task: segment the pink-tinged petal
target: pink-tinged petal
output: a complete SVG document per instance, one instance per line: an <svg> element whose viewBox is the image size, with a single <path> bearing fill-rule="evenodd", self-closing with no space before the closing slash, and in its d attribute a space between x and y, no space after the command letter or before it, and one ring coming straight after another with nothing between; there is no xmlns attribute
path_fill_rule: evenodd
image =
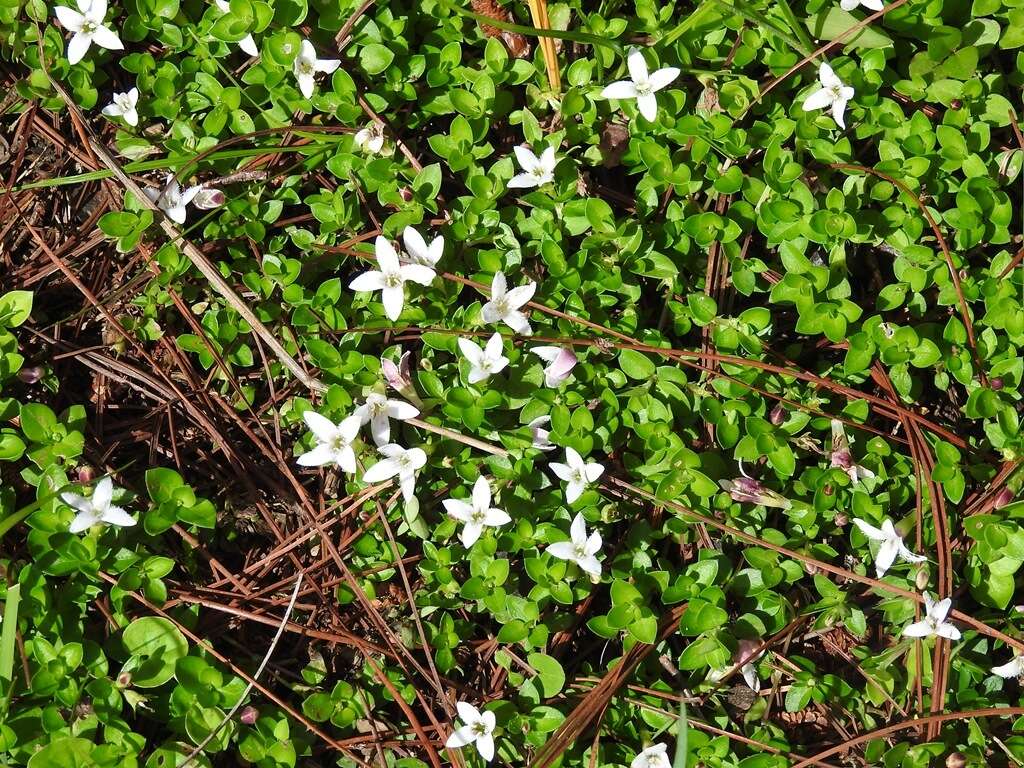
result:
<svg viewBox="0 0 1024 768"><path fill-rule="evenodd" d="M433 281L436 276L436 272L430 267L420 264L407 264L400 267L399 271L403 279L407 281L412 281L425 286L429 286Z"/></svg>
<svg viewBox="0 0 1024 768"><path fill-rule="evenodd" d="M384 306L386 316L392 321L397 321L401 314L404 303L404 286L386 286L382 288L382 299Z"/></svg>
<svg viewBox="0 0 1024 768"><path fill-rule="evenodd" d="M301 466L314 467L324 466L334 461L334 451L328 444L318 444L309 451L300 455L295 462Z"/></svg>
<svg viewBox="0 0 1024 768"><path fill-rule="evenodd" d="M308 410L303 413L303 418L307 426L317 439L323 442L329 442L334 439L338 431L336 425L330 420L318 413L312 410Z"/></svg>
<svg viewBox="0 0 1024 768"><path fill-rule="evenodd" d="M568 481L573 474L573 470L565 464L554 462L550 462L549 467L556 476L562 480Z"/></svg>
<svg viewBox="0 0 1024 768"><path fill-rule="evenodd" d="M806 98L802 106L803 111L812 111L827 108L832 104L833 95L828 89L820 89Z"/></svg>
<svg viewBox="0 0 1024 768"><path fill-rule="evenodd" d="M377 483L395 476L401 471L401 467L396 460L389 458L385 458L373 465L364 473L363 482L369 484Z"/></svg>
<svg viewBox="0 0 1024 768"><path fill-rule="evenodd" d="M926 637L931 635L932 633L931 625L925 621L921 621L912 624L905 627L902 634L908 637Z"/></svg>
<svg viewBox="0 0 1024 768"><path fill-rule="evenodd" d="M490 762L494 756L494 744L493 737L489 735L485 735L477 738L476 743L476 748L481 757L487 762Z"/></svg>
<svg viewBox="0 0 1024 768"><path fill-rule="evenodd" d="M570 541L555 542L547 547L546 551L554 557L563 560L575 560L575 547Z"/></svg>
<svg viewBox="0 0 1024 768"><path fill-rule="evenodd" d="M936 634L941 637L954 641L961 639L961 633L958 628L951 624L947 623L940 623L936 630Z"/></svg>
<svg viewBox="0 0 1024 768"><path fill-rule="evenodd" d="M81 61L90 47L92 41L92 37L79 33L75 33L72 37L68 44L67 57L70 64L74 65Z"/></svg>
<svg viewBox="0 0 1024 768"><path fill-rule="evenodd" d="M536 177L528 173L521 173L512 177L506 185L507 188L514 189L532 188L538 186L538 181Z"/></svg>
<svg viewBox="0 0 1024 768"><path fill-rule="evenodd" d="M513 151L521 168L528 174L539 167L540 163L539 159L529 148L518 145L513 147Z"/></svg>
<svg viewBox="0 0 1024 768"><path fill-rule="evenodd" d="M635 84L631 81L627 80L612 83L605 87L601 92L601 97L607 99L613 99L622 100L637 98L637 92Z"/></svg>
<svg viewBox="0 0 1024 768"><path fill-rule="evenodd" d="M349 283L349 288L358 292L369 292L383 289L385 285L383 272L372 270L359 275Z"/></svg>
<svg viewBox="0 0 1024 768"><path fill-rule="evenodd" d="M519 335L528 336L532 334L532 329L526 315L517 311L513 311L501 318L506 325Z"/></svg>
<svg viewBox="0 0 1024 768"><path fill-rule="evenodd" d="M445 744L448 748L460 748L474 742L476 739L475 731L471 725L466 725L459 728L450 735Z"/></svg>
<svg viewBox="0 0 1024 768"><path fill-rule="evenodd" d="M441 502L449 516L461 522L468 522L474 511L473 507L468 503L459 499L447 499Z"/></svg>
<svg viewBox="0 0 1024 768"><path fill-rule="evenodd" d="M550 368L551 374L561 380L567 377L578 362L578 358L570 349L564 348L558 348L558 353Z"/></svg>
<svg viewBox="0 0 1024 768"><path fill-rule="evenodd" d="M652 90L657 91L666 87L678 78L681 73L680 69L673 67L666 67L657 70L649 76L649 83Z"/></svg>
<svg viewBox="0 0 1024 768"><path fill-rule="evenodd" d="M136 525L136 520L123 509L115 506L110 506L101 516L102 522L112 525L123 527L130 527Z"/></svg>
<svg viewBox="0 0 1024 768"><path fill-rule="evenodd" d="M93 41L99 46L109 50L123 50L124 46L118 35L106 26L98 26L92 34Z"/></svg>
<svg viewBox="0 0 1024 768"><path fill-rule="evenodd" d="M71 533L76 534L87 530L98 522L96 516L89 512L82 511L77 514L70 524L68 530Z"/></svg>
<svg viewBox="0 0 1024 768"><path fill-rule="evenodd" d="M533 281L524 285L519 286L507 292L507 298L510 306L516 310L527 304L533 297L535 293L537 285Z"/></svg>
<svg viewBox="0 0 1024 768"><path fill-rule="evenodd" d="M472 499L473 507L478 510L485 510L489 507L491 500L491 490L487 479L482 475L477 478L474 484L472 491Z"/></svg>
<svg viewBox="0 0 1024 768"><path fill-rule="evenodd" d="M648 68L642 52L637 49L633 49L629 54L627 58L627 66L631 79L636 83L642 83L648 81Z"/></svg>
<svg viewBox="0 0 1024 768"><path fill-rule="evenodd" d="M65 6L55 6L54 12L62 26L71 31L76 32L80 31L86 18L80 13L72 9Z"/></svg>

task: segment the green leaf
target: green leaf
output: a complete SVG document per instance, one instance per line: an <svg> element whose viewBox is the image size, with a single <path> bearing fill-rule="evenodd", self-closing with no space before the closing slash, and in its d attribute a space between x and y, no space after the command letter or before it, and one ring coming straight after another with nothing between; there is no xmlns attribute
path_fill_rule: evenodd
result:
<svg viewBox="0 0 1024 768"><path fill-rule="evenodd" d="M619 354L619 366L628 377L638 380L648 380L655 374L656 366L646 355L631 349L622 349Z"/></svg>
<svg viewBox="0 0 1024 768"><path fill-rule="evenodd" d="M0 297L0 327L12 328L22 325L28 318L31 312L33 303L33 295L31 291L15 290L6 293Z"/></svg>
<svg viewBox="0 0 1024 768"><path fill-rule="evenodd" d="M174 676L176 661L188 654L188 643L186 638L172 622L164 617L150 617L137 618L122 633L122 642L131 657L124 667L131 675L132 686L142 688L155 688L169 681Z"/></svg>
<svg viewBox="0 0 1024 768"><path fill-rule="evenodd" d="M804 22L812 36L820 40L829 41L835 40L858 23L859 19L855 17L850 13L838 7L833 6L822 9L814 16ZM893 39L879 30L879 24L866 26L853 36L844 39L844 45L865 49L873 49L889 47L893 46Z"/></svg>
<svg viewBox="0 0 1024 768"><path fill-rule="evenodd" d="M527 656L527 664L538 672L534 681L544 699L549 699L560 693L565 683L565 673L557 660L543 653L532 653Z"/></svg>
<svg viewBox="0 0 1024 768"><path fill-rule="evenodd" d="M368 74L373 75L379 74L385 70L393 62L395 55L391 49L379 43L371 43L360 50L360 61L363 68Z"/></svg>

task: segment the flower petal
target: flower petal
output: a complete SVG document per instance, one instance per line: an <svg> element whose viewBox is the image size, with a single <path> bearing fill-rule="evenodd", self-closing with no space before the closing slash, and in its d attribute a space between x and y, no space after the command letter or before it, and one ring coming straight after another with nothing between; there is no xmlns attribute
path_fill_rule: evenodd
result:
<svg viewBox="0 0 1024 768"><path fill-rule="evenodd" d="M71 31L78 32L84 24L85 18L82 14L72 9L65 6L55 6L54 12L62 26Z"/></svg>
<svg viewBox="0 0 1024 768"><path fill-rule="evenodd" d="M421 412L414 406L409 403L395 399L387 399L386 412L389 417L403 421L416 418Z"/></svg>
<svg viewBox="0 0 1024 768"><path fill-rule="evenodd" d="M412 281L422 285L427 286L431 284L436 276L436 272L430 267L420 264L405 264L400 267L399 271L403 279L407 281Z"/></svg>
<svg viewBox="0 0 1024 768"><path fill-rule="evenodd" d="M108 524L123 527L129 527L136 525L136 520L123 509L116 506L110 506L101 516L101 520Z"/></svg>
<svg viewBox="0 0 1024 768"><path fill-rule="evenodd" d="M98 26L92 34L93 41L98 45L106 49L113 50L123 50L124 46L118 35L109 28L105 26Z"/></svg>
<svg viewBox="0 0 1024 768"><path fill-rule="evenodd" d="M490 762L494 756L494 741L492 735L482 735L477 738L476 743L476 748L481 757L487 762Z"/></svg>
<svg viewBox="0 0 1024 768"><path fill-rule="evenodd" d="M397 321L401 314L404 303L404 286L385 286L382 290L382 299L384 306L386 316L393 321Z"/></svg>
<svg viewBox="0 0 1024 768"><path fill-rule="evenodd" d="M70 64L75 64L81 61L91 44L92 40L91 36L85 35L81 33L75 33L72 37L68 44L67 57Z"/></svg>
<svg viewBox="0 0 1024 768"><path fill-rule="evenodd" d="M296 463L301 466L316 467L322 466L334 462L334 450L327 444L322 443L315 446L309 451L302 454L296 459Z"/></svg>
<svg viewBox="0 0 1024 768"><path fill-rule="evenodd" d="M876 558L876 572L878 577L882 578L891 566L895 559L899 549L899 539L886 539L880 546Z"/></svg>
<svg viewBox="0 0 1024 768"><path fill-rule="evenodd" d="M492 496L490 486L486 477L480 475L475 482L472 491L472 503L475 510L487 510L490 505Z"/></svg>
<svg viewBox="0 0 1024 768"><path fill-rule="evenodd" d="M534 170L540 166L539 158L528 148L524 146L518 145L513 147L513 151L520 166L525 173L529 174Z"/></svg>
<svg viewBox="0 0 1024 768"><path fill-rule="evenodd" d="M657 100L653 93L649 93L637 97L637 105L639 113L646 119L652 122L656 120L657 116Z"/></svg>
<svg viewBox="0 0 1024 768"><path fill-rule="evenodd" d="M833 97L831 91L824 89L820 89L806 98L802 106L803 111L812 111L829 107L832 103Z"/></svg>
<svg viewBox="0 0 1024 768"><path fill-rule="evenodd" d="M445 744L448 748L460 748L474 742L476 738L475 731L471 725L466 725L459 728L450 735Z"/></svg>
<svg viewBox="0 0 1024 768"><path fill-rule="evenodd" d="M90 512L80 511L71 522L68 529L70 533L76 534L87 530L97 523L97 517Z"/></svg>
<svg viewBox="0 0 1024 768"><path fill-rule="evenodd" d="M633 48L630 52L627 58L627 67L631 78L636 84L648 82L648 68L642 52L638 49Z"/></svg>
<svg viewBox="0 0 1024 768"><path fill-rule="evenodd" d="M673 67L666 67L657 70L650 75L649 80L650 87L653 91L657 91L666 87L678 78L681 73L680 69Z"/></svg>
<svg viewBox="0 0 1024 768"><path fill-rule="evenodd" d="M467 522L463 527L460 535L460 539L464 547L468 549L478 540L483 531L483 525L478 522Z"/></svg>
<svg viewBox="0 0 1024 768"><path fill-rule="evenodd" d="M462 522L468 522L474 511L472 505L461 499L447 499L442 501L442 504L449 516Z"/></svg>
<svg viewBox="0 0 1024 768"><path fill-rule="evenodd" d="M926 621L921 621L909 625L903 629L903 636L912 637L926 637L932 635L932 629L930 624Z"/></svg>
<svg viewBox="0 0 1024 768"><path fill-rule="evenodd" d="M372 270L367 272L360 274L349 283L349 288L358 292L369 292L383 289L385 284L383 272Z"/></svg>
<svg viewBox="0 0 1024 768"><path fill-rule="evenodd" d="M368 484L377 483L395 476L401 471L401 467L395 459L390 458L386 458L379 461L368 469L363 476L363 482Z"/></svg>
<svg viewBox="0 0 1024 768"><path fill-rule="evenodd" d="M554 557L564 560L575 561L575 547L570 541L563 541L550 544L545 550Z"/></svg>
<svg viewBox="0 0 1024 768"><path fill-rule="evenodd" d="M635 84L629 80L624 80L611 83L603 89L600 94L602 98L622 100L636 98L637 92Z"/></svg>
<svg viewBox="0 0 1024 768"><path fill-rule="evenodd" d="M571 538L574 543L581 544L585 542L587 538L586 527L586 522L582 513L577 513L571 523L570 528L570 534Z"/></svg>
<svg viewBox="0 0 1024 768"><path fill-rule="evenodd" d="M530 188L538 186L539 184L538 178L529 173L521 173L514 176L507 182L506 187L511 189L522 188Z"/></svg>
<svg viewBox="0 0 1024 768"><path fill-rule="evenodd" d="M303 413L303 418L307 426L317 439L323 442L329 442L335 439L338 432L337 426L330 420L318 413L312 410L308 410Z"/></svg>

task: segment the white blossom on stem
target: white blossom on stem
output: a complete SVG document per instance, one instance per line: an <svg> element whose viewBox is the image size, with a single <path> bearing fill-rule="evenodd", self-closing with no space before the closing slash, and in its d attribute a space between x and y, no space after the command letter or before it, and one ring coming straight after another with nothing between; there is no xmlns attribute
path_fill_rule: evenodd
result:
<svg viewBox="0 0 1024 768"><path fill-rule="evenodd" d="M365 127L356 132L354 136L354 143L359 149L368 154L379 154L383 147L385 141L382 126L375 121L370 123Z"/></svg>
<svg viewBox="0 0 1024 768"><path fill-rule="evenodd" d="M878 578L882 578L891 566L897 557L909 563L917 563L925 561L926 557L914 554L905 545L902 537L896 530L892 521L887 518L882 522L881 528L876 528L860 518L854 518L853 522L866 537L880 543L876 557L876 571Z"/></svg>
<svg viewBox="0 0 1024 768"><path fill-rule="evenodd" d="M536 283L530 282L507 291L507 281L503 272L496 272L492 280L490 298L483 306L481 312L484 322L493 323L503 322L515 332L521 335L530 335L532 331L527 315L518 310L530 302L536 290Z"/></svg>
<svg viewBox="0 0 1024 768"><path fill-rule="evenodd" d="M104 477L95 486L91 496L87 498L73 492L64 492L60 494L62 500L78 512L68 528L70 533L79 533L87 530L95 525L112 525L122 527L134 526L136 522L125 510L112 504L114 488L110 477Z"/></svg>
<svg viewBox="0 0 1024 768"><path fill-rule="evenodd" d="M587 463L575 449L568 446L565 450L566 463L551 462L550 466L553 472L561 479L567 482L565 495L567 503L572 504L580 497L586 488L603 474L604 468L601 464L594 462Z"/></svg>
<svg viewBox="0 0 1024 768"><path fill-rule="evenodd" d="M512 149L523 172L514 176L507 184L507 188L532 188L542 186L554 180L554 171L558 161L555 155L555 150L551 147L546 147L538 158L529 148L522 146L517 146Z"/></svg>
<svg viewBox="0 0 1024 768"><path fill-rule="evenodd" d="M376 445L382 446L390 443L390 419L405 421L417 417L420 412L416 407L406 402L395 399L390 399L380 393L371 393L364 404L358 407L354 413L362 425L369 423L371 427L371 432Z"/></svg>
<svg viewBox="0 0 1024 768"><path fill-rule="evenodd" d="M458 348L469 363L470 367L468 378L469 383L475 384L487 379L492 375L501 371L508 365L509 359L503 355L503 340L500 334L494 333L483 349L474 342L469 339L461 337L457 340Z"/></svg>
<svg viewBox="0 0 1024 768"><path fill-rule="evenodd" d="M397 444L393 443L379 447L379 453L384 457L364 472L363 482L369 484L378 483L393 477L398 478L404 500L408 503L412 501L415 493L415 477L418 470L425 466L426 460L426 453L420 448L405 449Z"/></svg>
<svg viewBox="0 0 1024 768"><path fill-rule="evenodd" d="M392 322L399 318L404 304L405 296L404 283L410 281L429 286L436 274L433 269L419 264L400 264L397 253L389 241L382 236L377 236L375 243L375 250L378 269L368 271L358 276L350 282L349 287L356 291L372 291L381 290L386 315Z"/></svg>
<svg viewBox="0 0 1024 768"><path fill-rule="evenodd" d="M636 755L630 763L630 768L671 768L671 763L667 754L667 745L663 743L659 743L646 748Z"/></svg>
<svg viewBox="0 0 1024 768"><path fill-rule="evenodd" d="M532 441L532 446L537 449L544 451L549 451L554 450L557 446L551 442L549 438L550 432L547 428L551 420L551 416L545 415L532 420L527 425L531 431Z"/></svg>
<svg viewBox="0 0 1024 768"><path fill-rule="evenodd" d="M862 6L872 11L881 11L884 7L882 0L840 0L840 7L847 12L853 10L859 6Z"/></svg>
<svg viewBox="0 0 1024 768"><path fill-rule="evenodd" d="M340 65L340 59L319 59L316 54L316 50L309 40L303 40L300 47L300 51L293 64L293 71L299 86L300 91L305 98L311 98L315 89L315 74L320 73L333 73Z"/></svg>
<svg viewBox="0 0 1024 768"><path fill-rule="evenodd" d="M103 48L111 50L122 50L124 46L118 35L104 24L107 10L107 0L77 0L78 10L63 6L55 6L54 12L61 24L73 33L67 49L68 62L73 65L81 61L93 42Z"/></svg>
<svg viewBox="0 0 1024 768"><path fill-rule="evenodd" d="M947 597L935 603L930 593L925 592L923 596L926 612L925 618L904 628L902 635L915 638L940 637L955 641L960 639L961 633L955 625L945 621L951 607L951 599Z"/></svg>
<svg viewBox="0 0 1024 768"><path fill-rule="evenodd" d="M406 226L403 232L403 244L408 255L410 262L423 265L433 269L437 264L443 254L444 246L444 238L439 236L431 240L429 245L420 233L411 226Z"/></svg>
<svg viewBox="0 0 1024 768"><path fill-rule="evenodd" d="M627 64L631 79L614 82L603 89L600 95L606 99L636 99L639 112L649 121L654 121L657 115L657 101L654 93L666 87L678 77L681 70L674 67L661 68L650 74L643 53L633 48L627 58Z"/></svg>
<svg viewBox="0 0 1024 768"><path fill-rule="evenodd" d="M133 127L137 126L139 121L139 116L137 110L137 106L139 98L139 92L137 87L133 87L127 93L114 93L110 104L103 108L102 114L109 117L120 117L124 119L125 123Z"/></svg>
<svg viewBox="0 0 1024 768"><path fill-rule="evenodd" d="M1024 656L1017 654L1011 660L1005 664L991 668L991 672L1005 679L1017 678L1024 675Z"/></svg>
<svg viewBox="0 0 1024 768"><path fill-rule="evenodd" d="M848 102L854 96L855 92L853 88L845 85L838 77L828 63L821 63L818 76L821 88L806 98L803 104L803 111L811 111L828 108L839 127L845 129L844 114Z"/></svg>
<svg viewBox="0 0 1024 768"><path fill-rule="evenodd" d="M353 415L336 424L315 411L308 410L303 413L304 421L314 436L315 443L312 449L299 456L296 460L300 466L321 466L333 464L349 474L354 474L357 470L355 454L352 445L356 438L361 424L359 416Z"/></svg>
<svg viewBox="0 0 1024 768"><path fill-rule="evenodd" d="M201 187L193 186L183 189L173 174L168 174L165 186L161 189L147 188L143 190L147 197L152 201L173 221L178 224L184 224L187 217L187 205L201 192Z"/></svg>
<svg viewBox="0 0 1024 768"><path fill-rule="evenodd" d="M580 569L589 574L592 580L596 580L600 578L602 566L596 555L600 552L602 544L602 538L599 532L595 531L588 536L584 519L582 513L578 513L573 520L570 527L570 541L558 542L552 544L547 547L547 551L556 558L575 563Z"/></svg>
<svg viewBox="0 0 1024 768"><path fill-rule="evenodd" d="M491 506L492 493L487 479L481 475L474 484L470 502L451 498L442 502L448 515L464 524L460 536L461 541L466 548L471 547L479 538L485 527L499 527L511 522L511 517L504 511Z"/></svg>
<svg viewBox="0 0 1024 768"><path fill-rule="evenodd" d="M464 724L453 732L446 741L445 746L451 748L460 748L472 743L484 761L488 762L494 758L494 744L493 735L496 725L496 715L491 711L480 711L474 706L466 702L458 702L456 706L460 719Z"/></svg>

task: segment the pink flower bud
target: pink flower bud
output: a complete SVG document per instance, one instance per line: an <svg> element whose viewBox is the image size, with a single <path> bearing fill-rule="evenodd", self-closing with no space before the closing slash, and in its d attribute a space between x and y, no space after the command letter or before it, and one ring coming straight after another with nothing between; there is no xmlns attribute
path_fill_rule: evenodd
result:
<svg viewBox="0 0 1024 768"><path fill-rule="evenodd" d="M769 422L775 426L779 426L785 422L786 418L786 409L782 403L778 403L771 411L769 417Z"/></svg>
<svg viewBox="0 0 1024 768"><path fill-rule="evenodd" d="M787 509L791 507L791 502L776 492L766 488L759 481L742 476L733 480L720 480L719 485L728 492L733 500L741 502L748 502L776 508Z"/></svg>
<svg viewBox="0 0 1024 768"><path fill-rule="evenodd" d="M77 468L77 472L78 482L84 484L89 484L95 479L96 475L95 469L89 465L83 465Z"/></svg>
<svg viewBox="0 0 1024 768"><path fill-rule="evenodd" d="M226 197L220 189L204 188L197 193L193 199L193 203L197 208L204 209L213 209L222 206L226 201Z"/></svg>
<svg viewBox="0 0 1024 768"><path fill-rule="evenodd" d="M411 367L410 363L411 353L407 351L402 354L400 349L400 358L397 364L385 357L381 356L381 371L388 385L410 402L418 407L423 405L413 385L411 374Z"/></svg>
<svg viewBox="0 0 1024 768"><path fill-rule="evenodd" d="M255 708L251 706L245 706L241 712L239 718L242 723L246 725L254 725L257 720L260 712Z"/></svg>
<svg viewBox="0 0 1024 768"><path fill-rule="evenodd" d="M22 382L28 384L34 384L41 380L45 374L45 372L43 368L39 366L32 366L19 370L17 376Z"/></svg>
<svg viewBox="0 0 1024 768"><path fill-rule="evenodd" d="M1007 505L1013 501L1014 497L1013 491L1008 487L1004 486L997 495L994 502L994 508L997 509Z"/></svg>

